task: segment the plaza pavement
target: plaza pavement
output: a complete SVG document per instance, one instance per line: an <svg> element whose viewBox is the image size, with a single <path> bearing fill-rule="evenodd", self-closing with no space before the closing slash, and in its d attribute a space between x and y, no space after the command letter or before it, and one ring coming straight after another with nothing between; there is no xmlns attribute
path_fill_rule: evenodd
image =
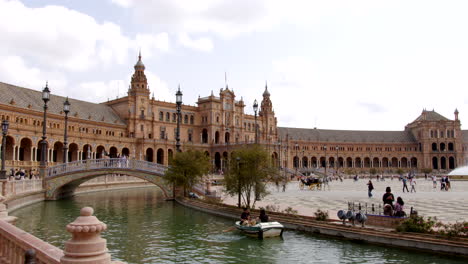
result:
<svg viewBox="0 0 468 264"><path fill-rule="evenodd" d="M367 203L370 212L371 203L374 203L376 210L382 202L382 197L387 186L391 187L396 200L398 196L402 197L405 203L404 209L408 215L411 207L417 210L419 215L428 216L436 216L438 220L445 222L468 221L468 181L451 181L452 187L450 191L440 191L440 182L438 181L436 190L432 186L432 181L427 181L423 178L417 180L416 193L402 193L402 182L395 178L394 180L379 181L373 180L374 189L372 198L368 198L367 191L367 185L368 179L361 179L355 183L352 179L346 179L342 182L333 180L325 190L299 190L299 182L295 181L289 182L285 192L278 191L275 185L272 184L267 187L271 193L261 201L257 201L256 208L272 205L279 206L280 210L290 207L298 211L299 214L313 216L315 211L319 209L328 211L331 218L337 219L336 214L338 210L347 209L347 202L361 203L363 207ZM224 195L223 202L229 204L237 204L237 197L231 197ZM411 187L408 180L408 188L411 189Z"/></svg>

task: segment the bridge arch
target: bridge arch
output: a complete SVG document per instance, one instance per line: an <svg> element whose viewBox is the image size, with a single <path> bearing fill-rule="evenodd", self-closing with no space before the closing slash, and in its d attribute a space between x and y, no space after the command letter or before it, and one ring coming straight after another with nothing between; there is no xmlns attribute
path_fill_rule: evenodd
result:
<svg viewBox="0 0 468 264"><path fill-rule="evenodd" d="M128 160L124 162L120 159L92 159L84 161L78 161L47 168L45 182L45 186L46 192L45 196L46 200L55 200L67 197L73 196L76 188L83 183L95 178L111 174L116 174L132 176L149 182L159 187L167 199L172 197L171 189L173 187L162 178L166 171L167 167L155 163L137 160Z"/></svg>

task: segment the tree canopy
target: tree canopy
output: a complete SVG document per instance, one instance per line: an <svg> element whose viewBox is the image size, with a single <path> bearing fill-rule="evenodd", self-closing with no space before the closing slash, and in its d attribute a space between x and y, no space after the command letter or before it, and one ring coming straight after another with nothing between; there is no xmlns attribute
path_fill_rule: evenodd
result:
<svg viewBox="0 0 468 264"><path fill-rule="evenodd" d="M164 179L170 183L174 184L176 186L180 186L184 188L184 195L187 190L191 190L193 186L201 180L203 176L207 174L211 166L209 159L210 158L201 151L195 150L189 150L185 152L177 152L172 162L172 164L164 176Z"/></svg>
<svg viewBox="0 0 468 264"><path fill-rule="evenodd" d="M259 145L251 145L237 150L232 156L230 163L230 168L228 172L225 176L225 184L226 192L232 196L238 195L240 202L247 207L254 206L256 200L263 198L267 195L266 184L270 177L277 174L277 170L272 167L268 153Z"/></svg>

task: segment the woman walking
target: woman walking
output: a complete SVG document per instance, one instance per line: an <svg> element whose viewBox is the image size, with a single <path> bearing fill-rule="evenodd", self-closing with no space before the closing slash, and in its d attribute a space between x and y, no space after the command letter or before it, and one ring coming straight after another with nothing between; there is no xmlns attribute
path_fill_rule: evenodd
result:
<svg viewBox="0 0 468 264"><path fill-rule="evenodd" d="M371 180L369 180L368 184L367 182L368 188L368 196L370 199L373 195L372 196L372 191L374 188Z"/></svg>

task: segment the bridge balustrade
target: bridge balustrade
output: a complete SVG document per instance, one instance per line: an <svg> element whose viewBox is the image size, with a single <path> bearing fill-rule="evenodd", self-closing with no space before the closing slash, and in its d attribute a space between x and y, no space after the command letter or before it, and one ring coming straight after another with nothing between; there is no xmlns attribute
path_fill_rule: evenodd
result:
<svg viewBox="0 0 468 264"><path fill-rule="evenodd" d="M127 169L144 171L153 172L164 174L167 169L167 167L161 164L146 161L136 160L126 160L118 158L113 158L111 159L92 159L70 162L47 168L46 171L46 178L57 176L73 172L88 170L99 169Z"/></svg>

